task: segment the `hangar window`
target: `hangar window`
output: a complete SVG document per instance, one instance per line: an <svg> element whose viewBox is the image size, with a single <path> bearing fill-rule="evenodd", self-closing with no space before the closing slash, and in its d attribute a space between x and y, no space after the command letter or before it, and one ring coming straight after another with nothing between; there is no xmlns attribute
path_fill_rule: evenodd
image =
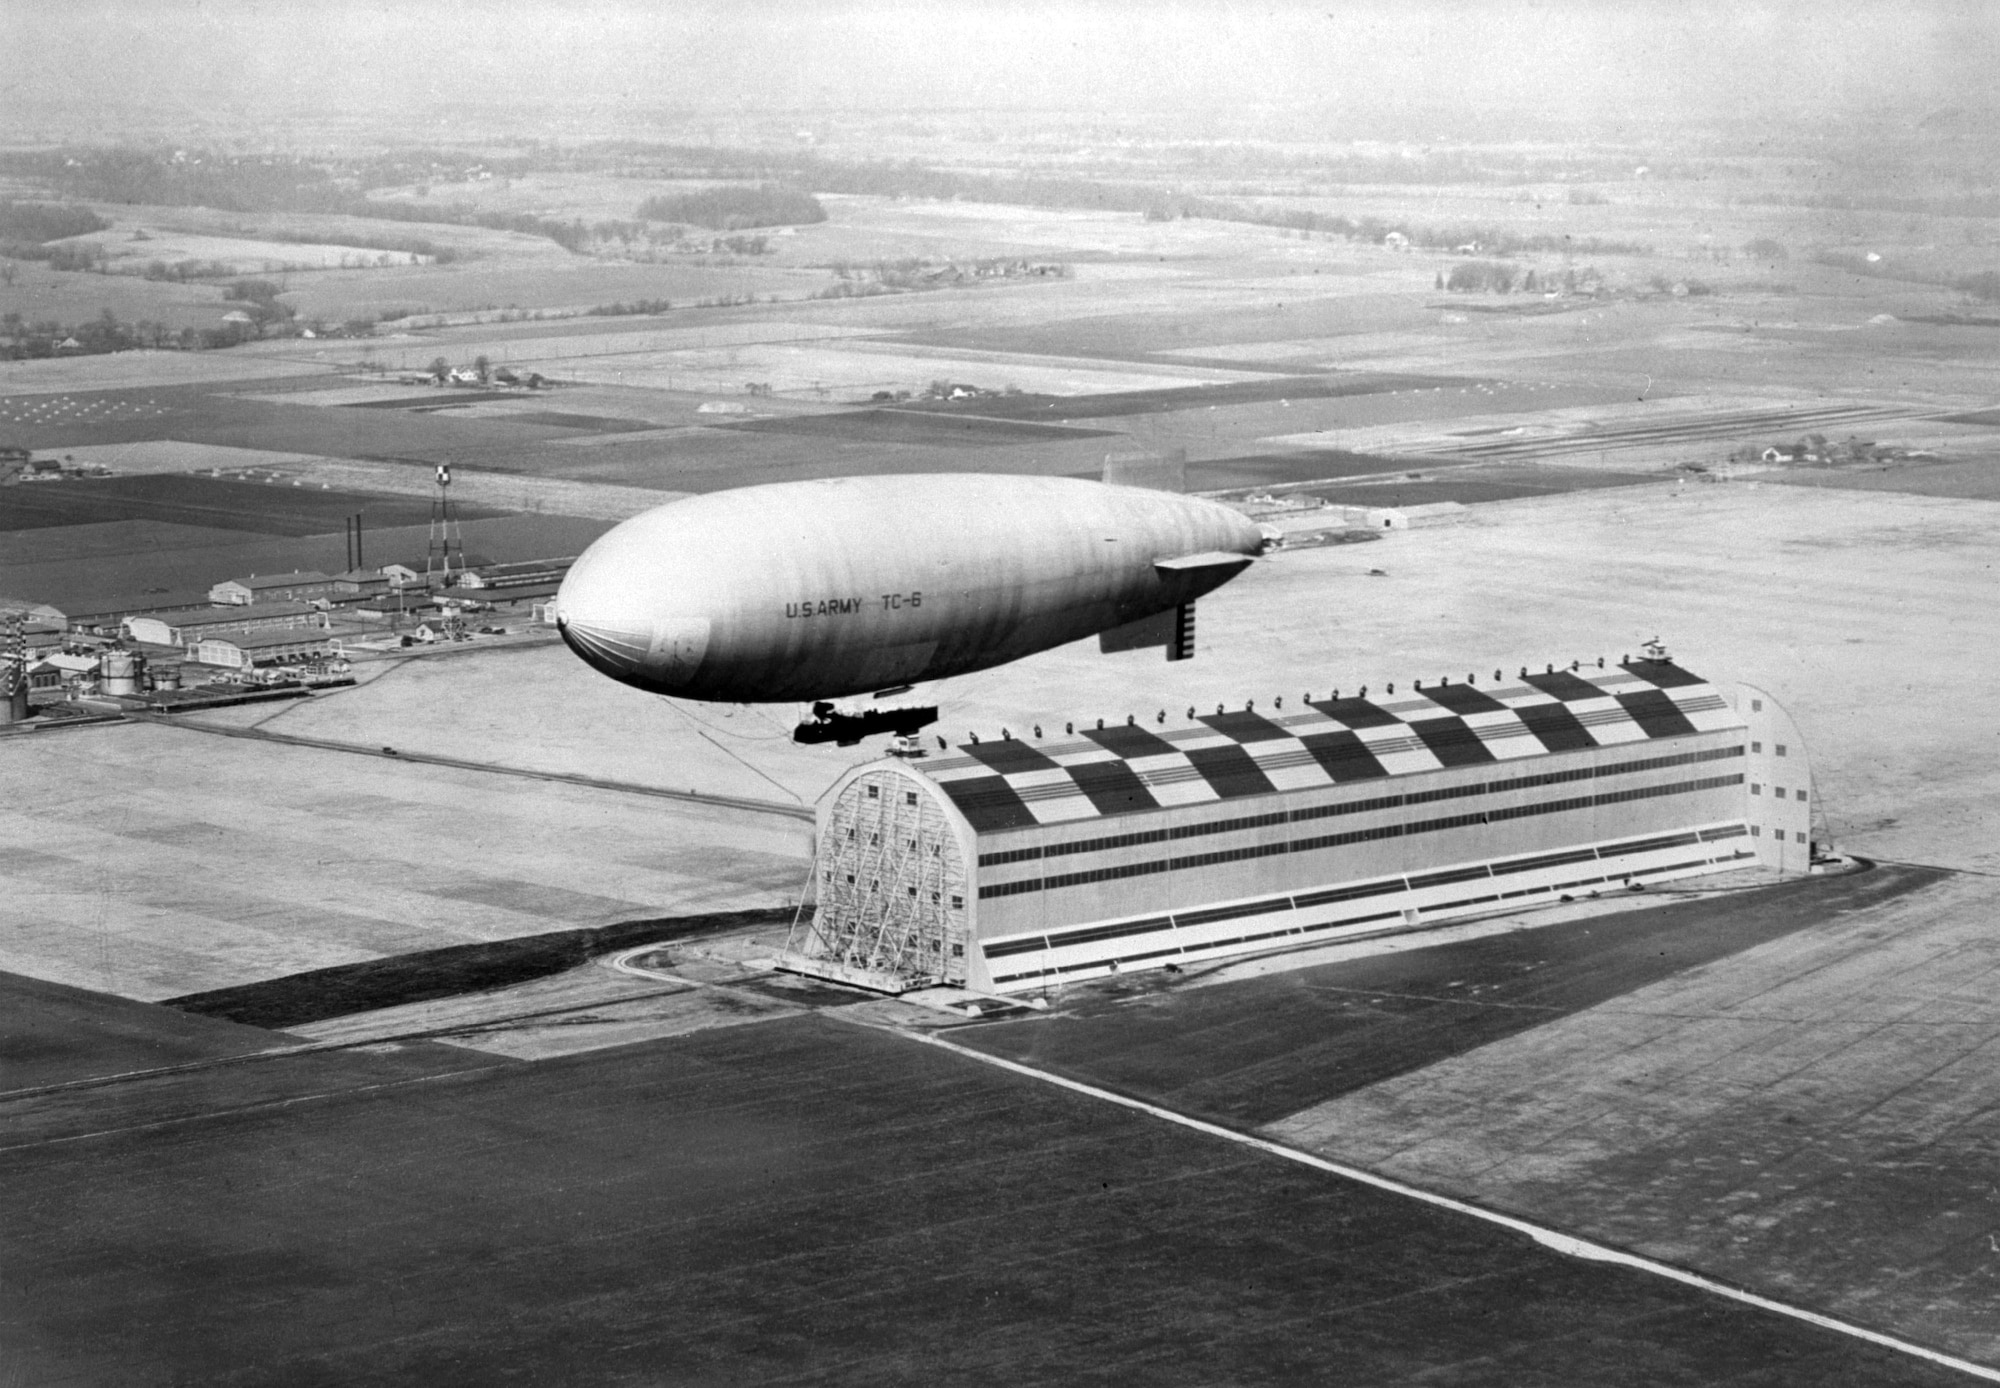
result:
<svg viewBox="0 0 2000 1388"><path fill-rule="evenodd" d="M906 791L904 796L906 805L913 806L917 804L917 796L915 792L911 791Z"/></svg>
<svg viewBox="0 0 2000 1388"><path fill-rule="evenodd" d="M852 874L845 874L845 880L847 884L852 885L855 881L855 876Z"/></svg>
<svg viewBox="0 0 2000 1388"><path fill-rule="evenodd" d="M1751 702L1752 712L1761 712L1763 708L1763 704L1761 699L1753 699Z"/></svg>
<svg viewBox="0 0 2000 1388"><path fill-rule="evenodd" d="M1803 831L1795 832L1795 842L1802 844L1807 843L1807 836Z"/></svg>
<svg viewBox="0 0 2000 1388"><path fill-rule="evenodd" d="M963 909L964 903L964 897L960 894L954 893L951 897L951 905L952 909L957 910Z"/></svg>
<svg viewBox="0 0 2000 1388"><path fill-rule="evenodd" d="M1751 749L1752 753L1762 753L1762 745L1760 741L1753 740L1751 744Z"/></svg>
<svg viewBox="0 0 2000 1388"><path fill-rule="evenodd" d="M917 895L917 889L914 885L907 888L907 892L910 898L914 899Z"/></svg>
<svg viewBox="0 0 2000 1388"><path fill-rule="evenodd" d="M871 785L867 787L867 797L872 799L879 798L879 787Z"/></svg>
<svg viewBox="0 0 2000 1388"><path fill-rule="evenodd" d="M1800 789L1795 794L1795 798L1804 802L1807 798L1807 793L1805 789Z"/></svg>
<svg viewBox="0 0 2000 1388"><path fill-rule="evenodd" d="M964 955L964 945L961 943L953 943L951 952L954 956L961 957Z"/></svg>
<svg viewBox="0 0 2000 1388"><path fill-rule="evenodd" d="M1761 830L1760 826L1752 825L1749 830L1752 837L1761 837Z"/></svg>
<svg viewBox="0 0 2000 1388"><path fill-rule="evenodd" d="M1774 746L1775 756L1783 757L1787 755L1786 746L1783 744L1777 744Z"/></svg>
<svg viewBox="0 0 2000 1388"><path fill-rule="evenodd" d="M1751 783L1750 788L1750 793L1754 795L1761 795L1762 788L1760 783Z"/></svg>
<svg viewBox="0 0 2000 1388"><path fill-rule="evenodd" d="M1773 797L1780 799L1785 798L1785 788L1773 786Z"/></svg>

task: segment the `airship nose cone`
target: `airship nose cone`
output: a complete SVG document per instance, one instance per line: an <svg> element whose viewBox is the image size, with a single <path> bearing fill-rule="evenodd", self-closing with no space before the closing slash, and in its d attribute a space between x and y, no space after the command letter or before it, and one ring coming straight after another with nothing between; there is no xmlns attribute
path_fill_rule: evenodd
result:
<svg viewBox="0 0 2000 1388"><path fill-rule="evenodd" d="M620 544L606 544L616 533L591 545L566 574L555 599L556 626L563 639L573 652L598 671L617 679L629 680L641 673L653 643L653 623L645 608L642 576L633 572Z"/></svg>
<svg viewBox="0 0 2000 1388"><path fill-rule="evenodd" d="M603 675L656 692L676 692L691 682L707 649L710 624L705 616L683 615L678 606L694 597L687 582L662 555L667 549L649 527L627 522L594 542L568 571L555 598L555 622L564 641L575 654Z"/></svg>

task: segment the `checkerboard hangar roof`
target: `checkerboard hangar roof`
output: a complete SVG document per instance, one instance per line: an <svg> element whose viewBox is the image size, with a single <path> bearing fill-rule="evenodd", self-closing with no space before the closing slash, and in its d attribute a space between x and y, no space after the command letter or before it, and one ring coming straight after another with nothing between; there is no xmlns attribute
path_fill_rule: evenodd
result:
<svg viewBox="0 0 2000 1388"><path fill-rule="evenodd" d="M1312 701L1297 712L1242 710L1198 717L1196 727L1157 731L1132 722L1088 730L1045 743L1012 738L964 744L951 756L907 764L936 784L977 833L987 833L1381 779L1740 727L1742 720L1712 684L1668 661L1638 660L1601 670L1558 670L1484 687L1441 683L1382 700L1353 697Z"/></svg>

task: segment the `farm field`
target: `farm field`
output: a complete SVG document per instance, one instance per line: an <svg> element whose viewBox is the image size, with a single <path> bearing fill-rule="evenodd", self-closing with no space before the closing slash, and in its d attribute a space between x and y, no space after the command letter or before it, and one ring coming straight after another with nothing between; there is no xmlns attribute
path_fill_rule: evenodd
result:
<svg viewBox="0 0 2000 1388"><path fill-rule="evenodd" d="M613 262L571 256L562 262L511 263L502 259L366 271L331 269L290 275L287 299L303 317L336 321L394 316L547 311L579 314L590 308L646 299L665 299L680 303L710 299L802 300L835 282L829 273L750 264L718 266Z"/></svg>
<svg viewBox="0 0 2000 1388"><path fill-rule="evenodd" d="M151 235L182 235L269 240L280 245L309 241L376 250L382 241L417 239L443 247L460 257L505 260L520 264L562 262L571 254L545 238L523 233L449 223L405 222L339 214L234 211L200 207L139 204L105 204L98 210L113 223L113 233L144 231Z"/></svg>
<svg viewBox="0 0 2000 1388"><path fill-rule="evenodd" d="M211 262L225 267L224 273L249 276L278 274L296 270L419 264L421 257L406 251L322 243L266 240L185 232L134 233L115 229L70 238L61 244L75 247L88 245L100 248L110 274L143 275L155 261L166 266L185 259Z"/></svg>
<svg viewBox="0 0 2000 1388"><path fill-rule="evenodd" d="M0 428L27 447L83 449L93 459L159 446L131 470L166 476L268 457L296 459L303 485L419 500L435 462L454 464L467 506L542 516L600 528L659 497L732 485L854 472L987 470L1096 475L1110 452L1186 452L1194 486L1235 489L1321 483L1318 494L1343 504L1477 503L1637 481L1682 464L1714 469L1743 447L1853 434L1941 454L1921 470L1798 477L1805 485L1943 489L1984 496L1985 408L2000 333L1907 320L1953 312L1949 293L1807 265L1793 293L1755 285L1702 297L1624 294L1546 304L1530 297L1440 293L1432 281L1451 257L1285 235L1275 228L967 204L829 197L831 221L779 240L790 257L822 233L931 237L949 255L1078 255L1074 279L1003 281L868 298L679 308L654 316L417 326L371 339L273 340L226 352L145 354L0 366ZM552 305L712 291L809 293L830 271L622 264L545 247L532 267L506 250L524 238L486 232L488 254L449 265L289 274L287 299L307 312L348 312L313 294L361 292L412 307L439 284L457 305L505 304L518 284ZM481 358L549 376L554 389L520 394L408 387L359 368L409 372ZM175 586L194 581L194 551L160 530L158 553ZM936 380L1021 392L939 403L920 398ZM302 567L326 563L327 541L302 532L290 522ZM230 550L231 562L269 564L275 535ZM200 213L178 223L207 235L255 227ZM215 526L179 513L133 519L135 525ZM20 579L62 572L40 559L14 568ZM865 403L878 390L912 396L885 409ZM70 518L91 527L123 523L109 515Z"/></svg>
<svg viewBox="0 0 2000 1388"><path fill-rule="evenodd" d="M21 266L14 282L0 290L0 312L19 313L25 322L53 321L67 326L90 321L107 311L126 323L155 322L172 329L217 327L228 310L222 288L216 284L152 282L133 277L51 269L47 264L31 262ZM13 370L28 363L0 362L0 389Z"/></svg>

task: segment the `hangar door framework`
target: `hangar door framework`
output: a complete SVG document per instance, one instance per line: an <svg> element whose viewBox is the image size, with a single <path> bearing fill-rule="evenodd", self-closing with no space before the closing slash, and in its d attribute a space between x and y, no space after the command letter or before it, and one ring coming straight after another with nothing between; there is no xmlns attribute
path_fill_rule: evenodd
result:
<svg viewBox="0 0 2000 1388"><path fill-rule="evenodd" d="M968 879L964 854L933 786L920 778L883 767L860 774L837 793L824 822L814 863L811 921L795 928L786 953L811 961L813 971L892 991L966 981Z"/></svg>

